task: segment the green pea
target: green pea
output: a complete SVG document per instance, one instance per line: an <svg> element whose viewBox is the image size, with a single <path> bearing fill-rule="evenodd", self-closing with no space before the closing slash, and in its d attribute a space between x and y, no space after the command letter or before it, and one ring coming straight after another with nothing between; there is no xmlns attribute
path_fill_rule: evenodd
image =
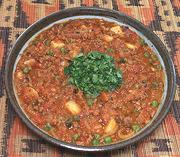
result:
<svg viewBox="0 0 180 157"><path fill-rule="evenodd" d="M138 124L133 124L132 127L133 131L136 132L140 131L141 129L140 125Z"/></svg>
<svg viewBox="0 0 180 157"><path fill-rule="evenodd" d="M153 102L152 100L151 106L153 107L157 107L159 104L155 99Z"/></svg>
<svg viewBox="0 0 180 157"><path fill-rule="evenodd" d="M100 135L98 134L94 134L94 138L97 139L101 138L100 137Z"/></svg>
<svg viewBox="0 0 180 157"><path fill-rule="evenodd" d="M104 138L104 142L105 144L109 144L112 143L112 138L108 136Z"/></svg>
<svg viewBox="0 0 180 157"><path fill-rule="evenodd" d="M149 58L150 56L151 55L147 52L145 52L144 55L145 58Z"/></svg>
<svg viewBox="0 0 180 157"><path fill-rule="evenodd" d="M65 54L66 53L68 52L67 49L66 50L63 46L61 49L60 47L60 51Z"/></svg>
<svg viewBox="0 0 180 157"><path fill-rule="evenodd" d="M50 45L51 40L47 39L45 42L46 47L47 46L51 46Z"/></svg>
<svg viewBox="0 0 180 157"><path fill-rule="evenodd" d="M28 74L31 70L31 68L29 67L25 67L23 70L24 75L25 74Z"/></svg>
<svg viewBox="0 0 180 157"><path fill-rule="evenodd" d="M44 125L44 130L49 131L53 128L52 127L50 123L46 123L45 127Z"/></svg>
<svg viewBox="0 0 180 157"><path fill-rule="evenodd" d="M93 139L92 141L92 145L95 146L99 145L99 140L97 139Z"/></svg>
<svg viewBox="0 0 180 157"><path fill-rule="evenodd" d="M50 50L46 53L48 56L52 56L53 57L54 56L54 52Z"/></svg>
<svg viewBox="0 0 180 157"><path fill-rule="evenodd" d="M73 141L77 141L79 139L80 135L78 134L74 134L73 136L72 134L72 139Z"/></svg>

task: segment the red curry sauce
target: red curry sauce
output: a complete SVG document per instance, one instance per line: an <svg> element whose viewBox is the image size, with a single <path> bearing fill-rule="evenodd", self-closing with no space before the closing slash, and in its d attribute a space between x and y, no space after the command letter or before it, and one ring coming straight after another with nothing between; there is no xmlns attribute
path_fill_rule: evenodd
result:
<svg viewBox="0 0 180 157"><path fill-rule="evenodd" d="M117 142L131 137L142 129L153 117L157 110L162 98L164 87L164 75L162 67L159 60L146 43L134 32L128 28L114 23L98 19L80 19L76 20L71 20L64 23L56 24L36 36L30 43L24 51L18 62L14 75L15 86L18 98L23 109L32 122L49 134L56 138L66 142L73 143L80 145L102 145ZM116 68L121 69L123 76L123 83L113 91L109 92L102 92L96 99L91 107L88 106L83 91L68 83L68 76L64 74L64 68L68 66L71 60L80 53L86 54L92 51L98 51L106 54L114 58Z"/></svg>

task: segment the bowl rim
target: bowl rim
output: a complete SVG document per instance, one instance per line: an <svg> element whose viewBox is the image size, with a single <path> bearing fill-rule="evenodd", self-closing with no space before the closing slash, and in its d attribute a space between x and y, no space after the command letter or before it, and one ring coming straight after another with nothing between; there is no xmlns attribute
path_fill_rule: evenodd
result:
<svg viewBox="0 0 180 157"><path fill-rule="evenodd" d="M19 36L9 54L8 55L5 66L5 86L8 97L14 109L23 122L35 133L42 138L49 142L58 146L62 146L62 147L80 151L94 152L111 151L109 150L119 149L124 147L135 143L143 139L158 127L169 111L172 102L175 94L175 88L176 80L175 69L172 60L169 55L167 49L157 35L152 32L152 31L137 20L122 13L118 11L103 8L87 7L76 7L74 8L70 8L58 11L51 14L41 19L34 23L30 26ZM101 14L97 16L101 16L111 18L124 18L124 20L128 20L138 27L146 33L145 37L152 42L147 36L147 34L151 35L153 40L158 43L153 43L153 45L158 44L154 47L159 47L160 50L163 50L163 55L168 63L165 63L161 55L160 55L163 60L165 67L169 65L167 77L170 77L168 83L169 91L169 95L166 95L167 99L166 104L166 108L157 115L156 119L152 123L150 128L147 129L143 132L139 134L134 136L134 137L121 142L116 143L109 145L97 146L82 146L69 143L58 140L43 132L31 122L29 118L27 118L24 112L19 105L16 100L14 92L12 87L13 81L12 77L13 73L12 68L15 62L11 63L13 59L17 60L16 59L20 51L18 53L15 49L21 49L20 43L30 34L32 34L31 37L35 34L31 33L34 29L38 27L42 27L40 31L44 26L47 27L46 22L53 17L64 16L71 17L78 13L83 13L83 15ZM17 55L15 59L14 59L14 55ZM161 105L165 106L165 102ZM63 17L58 20L65 18ZM28 41L26 39L25 43Z"/></svg>

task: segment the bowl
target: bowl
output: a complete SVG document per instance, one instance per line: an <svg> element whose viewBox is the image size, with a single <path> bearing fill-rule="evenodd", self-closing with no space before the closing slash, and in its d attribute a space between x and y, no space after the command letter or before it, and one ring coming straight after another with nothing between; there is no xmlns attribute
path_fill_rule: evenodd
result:
<svg viewBox="0 0 180 157"><path fill-rule="evenodd" d="M67 9L53 13L38 21L32 25L23 32L17 40L11 51L8 56L5 68L5 83L7 94L15 111L22 120L31 130L42 138L50 143L67 148L80 151L98 152L99 151L107 151L115 149L119 149L132 144L141 140L155 130L159 124L160 124L167 114L169 110L174 97L175 91L175 72L174 68L173 63L166 48L158 37L151 31L138 21L122 13L112 10L99 8L87 7L85 8L79 7L75 8ZM161 61L164 66L164 70L166 74L166 93L163 102L160 107L158 111L153 119L141 132L129 139L115 143L110 145L98 146L81 146L64 142L54 138L44 132L35 125L31 121L26 115L18 103L13 86L13 79L14 67L16 66L16 62L24 45L33 37L36 33L41 31L48 26L61 21L65 21L71 19L76 19L78 18L101 18L112 21L120 23L128 26L145 38L149 44L156 52Z"/></svg>

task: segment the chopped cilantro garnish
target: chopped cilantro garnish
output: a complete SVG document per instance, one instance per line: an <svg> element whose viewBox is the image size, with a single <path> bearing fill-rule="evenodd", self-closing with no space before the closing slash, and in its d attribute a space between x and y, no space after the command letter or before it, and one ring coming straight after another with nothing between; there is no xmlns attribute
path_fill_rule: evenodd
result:
<svg viewBox="0 0 180 157"><path fill-rule="evenodd" d="M122 75L121 71L115 68L114 60L111 56L101 53L97 51L92 51L94 52L91 52L87 55L82 55L84 54L75 57L72 61L69 66L64 69L65 74L69 75L69 83L73 84L74 85L84 92L84 94L88 94L92 96L96 97L103 91L111 91L117 88L122 82Z"/></svg>

